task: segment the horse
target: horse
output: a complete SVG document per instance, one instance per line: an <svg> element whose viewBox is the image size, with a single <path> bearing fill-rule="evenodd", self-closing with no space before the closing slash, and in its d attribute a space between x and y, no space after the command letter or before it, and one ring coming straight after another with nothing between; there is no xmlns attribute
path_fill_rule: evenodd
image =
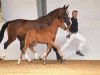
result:
<svg viewBox="0 0 100 75"><path fill-rule="evenodd" d="M66 20L69 21L68 12L67 10L69 6L70 5L66 6L64 5L63 7L55 9L55 10L46 15L39 18L35 20L31 20L21 19L12 20L5 23L2 27L0 33L0 44L2 40L3 39L5 30L7 29L8 35L8 39L4 44L4 52L2 58L3 60L6 56L6 51L8 46L15 40L16 40L17 37L20 42L20 49L21 51L24 46L25 38L26 33L30 30L33 29L43 29L47 28L51 25L55 18L60 17L62 17L65 22ZM56 53L57 57L57 58L61 59L61 58L55 47L52 46L52 47ZM26 56L25 55L26 59L28 59L29 62L30 60L26 53L25 52ZM28 47L32 50L33 50L31 45Z"/></svg>
<svg viewBox="0 0 100 75"><path fill-rule="evenodd" d="M67 29L65 25L63 20L59 18L55 19L54 22L50 25L51 26L45 29L39 30L41 29L33 29L29 31L26 33L25 42L24 48L23 48L19 59L17 63L18 64L21 62L22 58L23 55L28 47L32 44L35 46L35 45L39 43L42 44L47 44L47 51L43 54L42 58L44 62L42 63L45 64L46 64L46 58L48 54L51 50L51 46L55 47L62 58L63 60L63 55L61 51L60 50L59 46L54 43L56 36L58 28L59 27L63 29L64 30L66 30Z"/></svg>

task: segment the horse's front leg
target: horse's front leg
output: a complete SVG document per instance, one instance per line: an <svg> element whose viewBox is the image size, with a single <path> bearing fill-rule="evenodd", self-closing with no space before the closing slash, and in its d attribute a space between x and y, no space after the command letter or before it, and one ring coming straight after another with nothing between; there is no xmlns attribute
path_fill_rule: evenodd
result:
<svg viewBox="0 0 100 75"><path fill-rule="evenodd" d="M17 64L19 65L22 59L23 53L24 55L27 48L26 46L22 49L20 57L18 60Z"/></svg>
<svg viewBox="0 0 100 75"><path fill-rule="evenodd" d="M21 54L18 60L17 64L19 65L22 59L22 57L24 53L22 51Z"/></svg>
<svg viewBox="0 0 100 75"><path fill-rule="evenodd" d="M58 52L62 58L61 63L65 62L64 61L63 53L61 52L59 46L55 44L52 42L51 45L56 48Z"/></svg>
<svg viewBox="0 0 100 75"><path fill-rule="evenodd" d="M49 50L47 50L47 52L46 59L48 55L51 51L51 45L50 44L46 46L49 46Z"/></svg>
<svg viewBox="0 0 100 75"><path fill-rule="evenodd" d="M42 55L43 62L44 66L46 64L46 60L47 56L51 50L51 45L49 43L47 46L47 51L43 53L45 54Z"/></svg>
<svg viewBox="0 0 100 75"><path fill-rule="evenodd" d="M39 56L34 49L34 46L38 44L32 43L29 47L33 53L35 57L34 57L36 61L38 59L39 57Z"/></svg>

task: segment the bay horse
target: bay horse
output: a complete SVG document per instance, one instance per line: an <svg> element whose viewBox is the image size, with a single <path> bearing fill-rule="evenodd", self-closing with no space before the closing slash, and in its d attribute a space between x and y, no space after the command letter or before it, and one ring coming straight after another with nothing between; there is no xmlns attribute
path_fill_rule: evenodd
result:
<svg viewBox="0 0 100 75"><path fill-rule="evenodd" d="M6 54L7 47L15 40L16 40L17 37L20 42L20 49L21 51L24 46L25 38L26 33L30 30L33 29L43 29L47 28L51 25L55 18L60 17L62 17L64 21L68 20L69 22L68 12L67 14L68 11L67 10L69 6L65 6L65 4L63 7L55 9L55 10L46 15L39 18L35 20L32 20L18 19L6 22L2 27L0 33L0 42L1 42L4 36L4 33L7 27L8 36L8 40L4 43L4 54L2 58L3 60L5 58ZM57 58L61 59L61 58L55 47L52 46L52 47L56 53L57 57ZM30 44L29 48L32 50L32 46ZM28 60L30 59L28 58L27 58ZM26 57L28 57L27 55Z"/></svg>
<svg viewBox="0 0 100 75"><path fill-rule="evenodd" d="M47 44L47 51L43 54L42 58L44 61L44 65L46 62L46 58L48 54L51 50L51 46L55 47L60 55L61 55L61 56L63 60L63 55L61 51L60 50L59 46L58 46L54 43L56 36L58 28L59 27L63 29L64 30L66 30L67 29L65 25L63 20L59 18L55 19L54 22L50 25L51 26L45 29L39 30L41 29L33 29L27 32L25 39L25 44L23 49L22 50L21 55L19 59L17 64L19 64L22 59L22 57L28 47L32 44L35 46L34 44L36 43L39 44L37 43L43 44Z"/></svg>

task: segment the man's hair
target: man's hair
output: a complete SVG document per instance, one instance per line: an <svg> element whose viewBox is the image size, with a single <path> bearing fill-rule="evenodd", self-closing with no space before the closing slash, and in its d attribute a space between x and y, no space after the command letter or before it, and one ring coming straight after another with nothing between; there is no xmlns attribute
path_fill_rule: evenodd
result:
<svg viewBox="0 0 100 75"><path fill-rule="evenodd" d="M75 10L71 13L77 12L79 11Z"/></svg>

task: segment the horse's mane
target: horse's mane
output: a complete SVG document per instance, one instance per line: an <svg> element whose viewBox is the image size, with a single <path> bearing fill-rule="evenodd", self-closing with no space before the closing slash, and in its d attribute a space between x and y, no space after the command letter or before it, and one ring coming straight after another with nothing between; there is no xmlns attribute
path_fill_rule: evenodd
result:
<svg viewBox="0 0 100 75"><path fill-rule="evenodd" d="M54 13L60 9L61 9L63 8L58 8L48 13L47 15L50 15ZM57 13L56 12L56 14L57 14Z"/></svg>
<svg viewBox="0 0 100 75"><path fill-rule="evenodd" d="M55 14L56 15L59 9L63 9L62 8L58 8L48 13L47 15L39 17L38 19L43 19L44 16L44 18L50 15Z"/></svg>
<svg viewBox="0 0 100 75"><path fill-rule="evenodd" d="M58 20L58 18L56 18L51 25L52 26L50 26L47 28L39 30L41 29L33 29L36 31L44 31L48 30L56 25L54 25L55 23L58 24L54 21Z"/></svg>

